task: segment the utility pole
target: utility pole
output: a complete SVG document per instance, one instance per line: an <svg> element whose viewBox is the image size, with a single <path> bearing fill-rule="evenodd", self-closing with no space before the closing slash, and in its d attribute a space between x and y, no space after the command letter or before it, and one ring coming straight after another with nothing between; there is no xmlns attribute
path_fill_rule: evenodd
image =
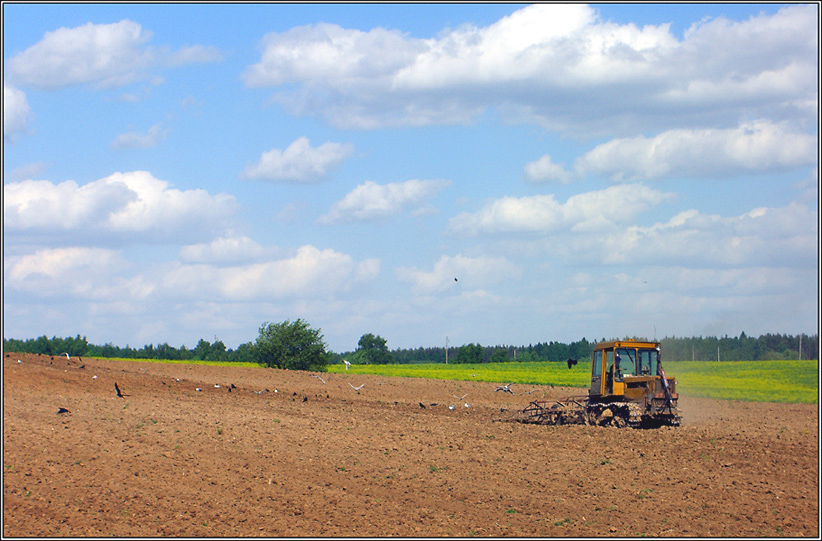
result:
<svg viewBox="0 0 822 541"><path fill-rule="evenodd" d="M719 362L720 358L720 349L718 345L717 347L717 362Z"/></svg>
<svg viewBox="0 0 822 541"><path fill-rule="evenodd" d="M449 344L448 337L446 336L445 355L445 364L448 364L448 350Z"/></svg>
<svg viewBox="0 0 822 541"><path fill-rule="evenodd" d="M801 362L802 344L802 334L800 334L799 339L799 359Z"/></svg>

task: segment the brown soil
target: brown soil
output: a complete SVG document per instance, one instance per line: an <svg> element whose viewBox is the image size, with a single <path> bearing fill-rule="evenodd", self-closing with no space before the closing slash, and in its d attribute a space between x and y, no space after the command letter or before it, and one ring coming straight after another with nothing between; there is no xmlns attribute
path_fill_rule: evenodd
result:
<svg viewBox="0 0 822 541"><path fill-rule="evenodd" d="M304 536L457 536L588 537L675 536L724 537L819 536L818 406L680 398L683 426L644 430L581 426L544 426L507 422L534 398L560 398L580 390L529 386L512 384L515 395L494 391L496 384L339 374L317 374L257 368L195 366L25 355L5 353L3 361L3 536L263 536L267 537ZM116 397L115 381L125 396ZM348 384L365 386L357 393Z"/></svg>

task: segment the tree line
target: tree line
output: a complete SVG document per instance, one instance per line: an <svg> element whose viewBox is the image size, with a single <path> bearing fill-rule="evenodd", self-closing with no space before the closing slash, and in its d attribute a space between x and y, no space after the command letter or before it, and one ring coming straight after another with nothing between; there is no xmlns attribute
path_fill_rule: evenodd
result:
<svg viewBox="0 0 822 541"><path fill-rule="evenodd" d="M525 362L563 362L567 359L588 360L596 343L585 338L568 344L554 341L518 346L502 345L488 346L472 343L456 347L428 347L388 349L386 338L368 332L361 337L355 350L341 353L329 352L320 330L314 329L304 320L298 318L295 322L265 323L260 327L256 341L242 344L233 350L216 338L213 343L201 338L194 348L172 346L167 343L145 345L139 348L117 346L110 343L100 345L90 344L85 336L60 338L43 336L33 339L3 339L3 351L49 355L62 355L133 359L198 360L220 362L249 362L277 368L323 371L328 364L347 361L352 364L491 363L516 361ZM818 335L799 335L767 334L754 338L742 333L737 337L667 337L660 340L664 359L672 361L710 361L818 359Z"/></svg>

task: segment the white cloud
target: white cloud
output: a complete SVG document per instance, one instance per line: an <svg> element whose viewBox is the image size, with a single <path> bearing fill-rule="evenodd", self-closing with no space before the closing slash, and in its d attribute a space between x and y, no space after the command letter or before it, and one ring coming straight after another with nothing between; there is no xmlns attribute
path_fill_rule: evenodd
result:
<svg viewBox="0 0 822 541"><path fill-rule="evenodd" d="M144 31L140 24L126 19L116 23L106 24L87 23L73 28L62 27L54 31L46 32L39 42L9 59L6 65L10 76L20 85L51 90L73 85L90 83L100 87L115 87L151 77L150 70L157 67L179 65L192 62L209 62L220 58L216 49L197 46L188 47L172 53L165 48L151 47L147 45L152 36L150 31Z"/></svg>
<svg viewBox="0 0 822 541"><path fill-rule="evenodd" d="M14 179L21 180L32 179L42 174L49 166L43 162L34 162L14 169L9 176Z"/></svg>
<svg viewBox="0 0 822 541"><path fill-rule="evenodd" d="M562 183L568 183L574 180L574 176L561 165L553 162L550 156L546 154L536 161L526 164L525 169L525 175L527 180L534 183L554 181Z"/></svg>
<svg viewBox="0 0 822 541"><path fill-rule="evenodd" d="M738 124L744 118L789 118L806 124L818 106L817 6L787 6L775 13L732 24L722 19L697 23L680 41L671 34L668 24L641 27L600 21L594 6L549 3L526 6L486 28L464 25L429 39L416 39L379 28L367 32L330 25L303 27L265 36L261 61L247 68L242 77L249 87L293 85L273 97L293 113L319 115L338 127L372 128L386 126L467 122L489 107L497 107L508 120L541 124L546 128L591 136L591 130L631 133L667 126L702 127L711 122Z"/></svg>
<svg viewBox="0 0 822 541"><path fill-rule="evenodd" d="M22 132L26 129L27 121L30 112L30 108L24 92L8 84L4 80L3 87L3 130L4 140L13 140L13 136L18 132Z"/></svg>
<svg viewBox="0 0 822 541"><path fill-rule="evenodd" d="M442 292L448 290L458 290L462 293L466 289L481 297L486 294L481 292L485 287L519 278L522 272L520 268L504 258L488 256L469 257L459 254L453 257L443 255L435 264L431 271L420 270L415 267L399 267L396 272L398 278L403 281L409 282L416 293L423 294L430 294Z"/></svg>
<svg viewBox="0 0 822 541"><path fill-rule="evenodd" d="M265 255L268 251L259 244L246 236L236 236L232 237L220 237L210 242L184 246L180 251L180 259L186 263L226 263L231 262L235 263L244 261L255 260Z"/></svg>
<svg viewBox="0 0 822 541"><path fill-rule="evenodd" d="M784 207L758 208L738 216L724 217L717 215L706 215L694 210L681 212L666 222L646 227L633 226L592 239L593 253L605 253L606 246L619 246L620 250L603 258L601 262L607 264L622 264L634 261L646 261L661 265L686 265L694 267L740 267L744 266L765 267L809 267L815 265L818 258L818 213L804 204L793 202Z"/></svg>
<svg viewBox="0 0 822 541"><path fill-rule="evenodd" d="M358 79L379 79L394 72L414 59L415 53L423 48L418 40L408 40L400 33L379 28L366 32L345 29L333 24L320 23L316 25L293 28L284 33L269 33L262 40L263 53L260 62L249 67L241 74L244 81L249 87L260 87L331 78L349 84Z"/></svg>
<svg viewBox="0 0 822 541"><path fill-rule="evenodd" d="M310 140L305 137L300 137L290 144L285 150L273 149L263 153L258 164L246 167L243 177L254 179L308 183L316 182L324 178L339 167L353 152L353 145L327 142L315 148L310 146Z"/></svg>
<svg viewBox="0 0 822 541"><path fill-rule="evenodd" d="M238 301L243 300L268 301L278 299L298 297L316 298L341 293L358 284L367 283L379 274L379 260L367 259L361 262L355 262L351 256L330 249L322 250L310 245L304 245L291 258L250 264L218 267L210 264L176 264L163 275L163 286L170 294L188 296L216 295L222 299Z"/></svg>
<svg viewBox="0 0 822 541"><path fill-rule="evenodd" d="M165 138L167 134L167 130L163 130L160 124L155 124L144 134L133 132L124 133L117 136L111 144L111 147L115 149L132 148L150 148L156 146L158 142Z"/></svg>
<svg viewBox="0 0 822 541"><path fill-rule="evenodd" d="M100 248L78 247L44 249L25 255L4 257L4 284L6 288L26 293L38 297L71 297L92 300L138 299L148 296L153 290L153 286L141 278L124 278L118 275L127 269L129 265L119 252Z"/></svg>
<svg viewBox="0 0 822 541"><path fill-rule="evenodd" d="M565 203L560 203L551 195L538 195L519 198L505 197L490 201L476 213L463 213L449 220L449 229L458 235L475 235L483 233L518 233L547 234L566 231L599 231L606 230L618 224L625 224L638 214L674 196L637 184L612 186L602 190L583 193L569 197Z"/></svg>
<svg viewBox="0 0 822 541"><path fill-rule="evenodd" d="M818 149L817 136L796 132L785 126L766 121L749 122L735 129L670 130L651 138L639 137L616 139L597 146L576 161L575 168L579 174L596 174L608 176L617 181L677 177L705 177L712 178L788 169L817 163Z"/></svg>
<svg viewBox="0 0 822 541"><path fill-rule="evenodd" d="M8 231L29 231L47 234L67 232L86 237L101 237L133 240L138 237L141 242L154 242L200 238L221 227L237 208L235 197L225 194L211 195L201 189L181 191L170 187L169 182L154 178L149 172L137 171L117 174L80 186L72 180L57 184L47 181L28 180L6 184L3 188L4 228Z"/></svg>
<svg viewBox="0 0 822 541"><path fill-rule="evenodd" d="M368 180L350 192L342 199L333 204L328 214L317 220L322 224L335 224L344 222L373 220L393 216L409 208L420 209L428 200L450 184L450 181L440 180L413 180L382 185Z"/></svg>

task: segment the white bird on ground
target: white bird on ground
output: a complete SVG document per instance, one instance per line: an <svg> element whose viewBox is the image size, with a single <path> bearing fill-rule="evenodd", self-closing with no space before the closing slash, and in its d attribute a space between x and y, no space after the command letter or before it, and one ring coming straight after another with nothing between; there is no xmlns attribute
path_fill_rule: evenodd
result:
<svg viewBox="0 0 822 541"><path fill-rule="evenodd" d="M319 379L324 384L326 383L324 379L318 375L312 375L312 377L315 377Z"/></svg>
<svg viewBox="0 0 822 541"><path fill-rule="evenodd" d="M216 388L220 388L220 385L218 384L214 384L215 389Z"/></svg>
<svg viewBox="0 0 822 541"><path fill-rule="evenodd" d="M353 386L352 384L348 383L351 388L358 392L360 391L360 390L364 385L364 383L362 384L358 387Z"/></svg>
<svg viewBox="0 0 822 541"><path fill-rule="evenodd" d="M513 383L509 383L509 384L495 388L495 392L500 391L507 392L513 395L514 394L512 390L510 390L510 385Z"/></svg>
<svg viewBox="0 0 822 541"><path fill-rule="evenodd" d="M97 375L95 375L91 378L93 379L97 379Z"/></svg>
<svg viewBox="0 0 822 541"><path fill-rule="evenodd" d="M464 403L464 407L467 408L472 407L467 403L468 402Z"/></svg>
<svg viewBox="0 0 822 541"><path fill-rule="evenodd" d="M18 364L23 362L19 359L17 360Z"/></svg>
<svg viewBox="0 0 822 541"><path fill-rule="evenodd" d="M202 389L198 387L199 388L194 389L198 392L201 392L202 390Z"/></svg>
<svg viewBox="0 0 822 541"><path fill-rule="evenodd" d="M67 358L67 360L70 360L71 357L70 357L69 353L65 352L62 354L65 355Z"/></svg>
<svg viewBox="0 0 822 541"><path fill-rule="evenodd" d="M455 408L455 406L453 405L449 405L449 410L452 410L452 412Z"/></svg>
<svg viewBox="0 0 822 541"><path fill-rule="evenodd" d="M347 371L349 368L351 363L345 359L342 360L342 361L345 365Z"/></svg>

